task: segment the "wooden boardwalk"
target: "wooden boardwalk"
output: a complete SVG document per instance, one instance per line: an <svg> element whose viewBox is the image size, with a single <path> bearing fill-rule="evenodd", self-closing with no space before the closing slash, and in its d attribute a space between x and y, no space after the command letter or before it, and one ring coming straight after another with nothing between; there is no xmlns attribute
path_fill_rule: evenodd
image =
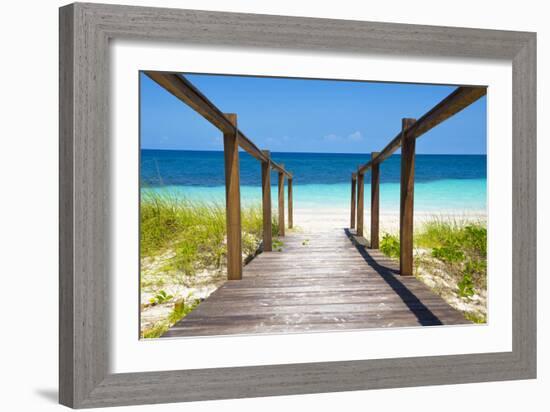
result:
<svg viewBox="0 0 550 412"><path fill-rule="evenodd" d="M470 323L461 314L432 292L422 283L412 276L399 276L399 262L384 257L378 250L366 249L355 241L353 235L342 228L328 232L311 234L289 234L282 239L284 243L281 252L277 251L262 253L244 267L243 280L229 280L192 312L172 327L163 337L177 337L240 334L277 333L361 329L369 328L426 326Z"/></svg>

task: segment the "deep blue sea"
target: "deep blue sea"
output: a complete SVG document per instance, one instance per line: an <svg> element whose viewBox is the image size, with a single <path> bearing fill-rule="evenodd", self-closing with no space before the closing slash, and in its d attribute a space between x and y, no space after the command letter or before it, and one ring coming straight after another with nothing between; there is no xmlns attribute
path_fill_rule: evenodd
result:
<svg viewBox="0 0 550 412"><path fill-rule="evenodd" d="M486 155L420 155L416 155L415 179L415 211L439 212L486 211L486 184L487 164ZM155 150L141 149L141 191L169 192L173 195L199 200L225 202L223 151L211 151ZM351 173L370 159L370 155L362 154L275 153L271 157L293 173L294 208L349 207ZM381 164L380 172L381 185L380 190L381 212L399 210L400 155L394 155ZM245 152L240 152L241 197L243 204L259 203L261 198L261 174L260 163ZM365 177L365 200L370 198L370 172ZM272 185L276 185L276 173L272 173Z"/></svg>

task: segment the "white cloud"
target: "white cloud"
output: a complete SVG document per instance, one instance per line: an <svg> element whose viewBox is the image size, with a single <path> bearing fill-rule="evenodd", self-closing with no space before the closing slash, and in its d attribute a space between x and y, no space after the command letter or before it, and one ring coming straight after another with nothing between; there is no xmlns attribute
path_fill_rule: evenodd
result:
<svg viewBox="0 0 550 412"><path fill-rule="evenodd" d="M335 134L328 134L330 135L325 135L323 139L328 142L336 142L341 140L341 137Z"/></svg>
<svg viewBox="0 0 550 412"><path fill-rule="evenodd" d="M348 135L348 140L355 142L358 142L363 140L363 137L360 131L356 131Z"/></svg>

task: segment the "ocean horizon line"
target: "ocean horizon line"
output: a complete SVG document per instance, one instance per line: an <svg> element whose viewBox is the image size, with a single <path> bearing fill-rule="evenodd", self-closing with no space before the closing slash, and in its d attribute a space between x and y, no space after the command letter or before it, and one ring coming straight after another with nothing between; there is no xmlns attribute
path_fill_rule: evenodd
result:
<svg viewBox="0 0 550 412"><path fill-rule="evenodd" d="M270 151L271 154L311 154L320 155L324 154L329 155L365 155L370 157L372 152L319 152L285 151ZM210 152L223 153L223 149L177 149L155 148L140 148L140 151L159 151L170 152L168 151L177 152ZM416 152L415 155L430 156L487 156L487 153L424 153ZM239 152L243 153L247 153L245 150L239 149ZM391 156L400 156L400 154L393 153Z"/></svg>

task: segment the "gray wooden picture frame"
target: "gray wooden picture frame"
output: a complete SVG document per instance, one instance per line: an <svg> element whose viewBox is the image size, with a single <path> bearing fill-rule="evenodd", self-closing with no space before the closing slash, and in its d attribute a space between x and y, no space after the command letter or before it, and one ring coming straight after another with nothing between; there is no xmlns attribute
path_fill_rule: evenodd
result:
<svg viewBox="0 0 550 412"><path fill-rule="evenodd" d="M77 3L60 9L60 364L60 403L76 408L282 395L536 378L536 34L532 33L263 15ZM182 42L203 45L221 45L357 53L403 54L441 57L505 59L513 64L513 146L513 347L511 352L279 365L117 374L109 373L108 317L109 217L109 39L135 39Z"/></svg>

